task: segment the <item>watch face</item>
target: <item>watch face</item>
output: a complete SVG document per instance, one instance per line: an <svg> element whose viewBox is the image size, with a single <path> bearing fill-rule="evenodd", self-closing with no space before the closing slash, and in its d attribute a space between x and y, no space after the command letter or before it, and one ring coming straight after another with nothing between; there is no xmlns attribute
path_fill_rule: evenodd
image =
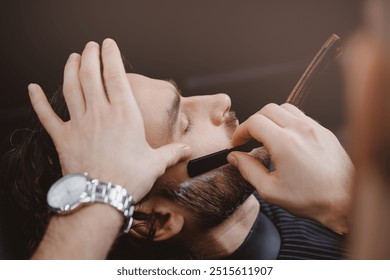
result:
<svg viewBox="0 0 390 280"><path fill-rule="evenodd" d="M54 184L53 184L48 193L47 198L49 206L58 212L69 211L73 209L78 206L81 202L81 197L86 191L88 181L87 177L83 174L72 174L63 177Z"/></svg>

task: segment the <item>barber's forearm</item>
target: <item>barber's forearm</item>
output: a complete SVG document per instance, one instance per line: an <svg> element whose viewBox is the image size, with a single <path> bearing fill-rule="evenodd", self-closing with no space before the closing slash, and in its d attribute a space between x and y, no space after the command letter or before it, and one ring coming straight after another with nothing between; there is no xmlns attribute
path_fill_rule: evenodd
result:
<svg viewBox="0 0 390 280"><path fill-rule="evenodd" d="M105 259L123 224L124 220L123 215L118 211L112 207L104 204L97 203L85 207L74 213L64 216L57 216L53 217L49 224L48 228L42 241L38 248L31 259Z"/></svg>

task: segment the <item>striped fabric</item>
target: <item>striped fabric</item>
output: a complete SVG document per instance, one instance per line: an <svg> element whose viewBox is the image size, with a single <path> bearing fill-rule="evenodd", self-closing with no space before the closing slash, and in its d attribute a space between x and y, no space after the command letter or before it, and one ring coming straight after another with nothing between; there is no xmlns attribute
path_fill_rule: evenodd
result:
<svg viewBox="0 0 390 280"><path fill-rule="evenodd" d="M257 196L256 195L261 205L261 211L273 222L280 234L281 240L281 247L279 253L278 259L298 259L302 260L313 259L342 259L347 257L347 252L345 246L344 237L335 233L316 222L308 219L304 219L296 217L279 207L274 205L270 205Z"/></svg>

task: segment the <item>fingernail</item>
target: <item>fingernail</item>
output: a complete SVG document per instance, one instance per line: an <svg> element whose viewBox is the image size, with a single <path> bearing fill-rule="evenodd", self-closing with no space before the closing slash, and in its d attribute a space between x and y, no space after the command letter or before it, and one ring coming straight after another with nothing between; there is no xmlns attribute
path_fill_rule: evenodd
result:
<svg viewBox="0 0 390 280"><path fill-rule="evenodd" d="M231 154L230 153L227 157L228 162L233 165L236 166L237 166L238 162L237 158L233 155Z"/></svg>
<svg viewBox="0 0 390 280"><path fill-rule="evenodd" d="M111 45L114 41L112 39L108 38L104 40L103 43L103 47L107 47Z"/></svg>
<svg viewBox="0 0 390 280"><path fill-rule="evenodd" d="M87 43L86 46L87 47L97 47L95 46L99 47L99 44L93 41L91 41Z"/></svg>
<svg viewBox="0 0 390 280"><path fill-rule="evenodd" d="M36 95L35 94L35 89L36 85L34 83L30 83L28 86L28 91L30 96Z"/></svg>
<svg viewBox="0 0 390 280"><path fill-rule="evenodd" d="M183 153L185 156L189 156L191 153L191 149L187 146L182 146L181 148L183 152Z"/></svg>
<svg viewBox="0 0 390 280"><path fill-rule="evenodd" d="M68 57L68 61L72 61L78 58L79 54L75 53L73 53Z"/></svg>
<svg viewBox="0 0 390 280"><path fill-rule="evenodd" d="M183 147L182 145L182 150L185 151L190 151L190 148L188 146L184 145Z"/></svg>

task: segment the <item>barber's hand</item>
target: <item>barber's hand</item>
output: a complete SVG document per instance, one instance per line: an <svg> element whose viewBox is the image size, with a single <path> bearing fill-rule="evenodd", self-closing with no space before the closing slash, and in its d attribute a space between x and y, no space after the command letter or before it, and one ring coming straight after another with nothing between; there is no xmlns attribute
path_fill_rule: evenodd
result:
<svg viewBox="0 0 390 280"><path fill-rule="evenodd" d="M121 185L125 187L137 202L149 192L156 179L164 173L166 168L189 156L189 149L183 144L171 144L155 149L151 148L146 141L143 120L127 78L119 50L115 42L107 38L103 43L101 50L97 43L91 42L87 44L81 56L77 54L72 54L65 65L63 90L66 103L70 113L70 120L65 122L58 117L49 104L41 88L37 85L31 83L29 90L32 105L41 122L52 138L59 156L63 174L82 172L88 172L91 177ZM102 66L100 62L100 54L102 59Z"/></svg>
<svg viewBox="0 0 390 280"><path fill-rule="evenodd" d="M282 207L296 215L314 219L338 233L347 233L349 228L347 217L349 211L351 196L351 189L350 182L353 170L353 166L348 156L333 133L322 126L291 104L284 104L280 106L273 104L269 104L240 125L233 136L232 145L240 145L253 138L264 144L271 157L275 170L271 172L262 164L251 156L242 152L232 152L228 157L229 162L237 167L245 179L253 185L265 201Z"/></svg>

